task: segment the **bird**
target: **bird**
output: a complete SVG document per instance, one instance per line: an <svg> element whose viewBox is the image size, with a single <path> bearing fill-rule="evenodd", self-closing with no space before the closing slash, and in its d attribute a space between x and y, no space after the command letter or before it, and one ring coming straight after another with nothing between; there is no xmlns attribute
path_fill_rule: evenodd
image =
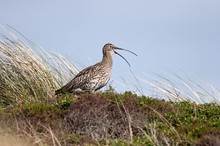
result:
<svg viewBox="0 0 220 146"><path fill-rule="evenodd" d="M115 50L123 50L131 53L136 56L138 55L129 50L117 47L110 43L108 43L104 45L102 50L103 56L102 60L99 62L93 65L86 68L81 71L70 81L65 85L59 89L55 91L55 95L61 94L64 93L69 93L88 92L86 91L93 93L106 85L110 79L112 70L113 62L112 56L114 53L118 55L124 59L128 64L130 66L129 62L121 55Z"/></svg>

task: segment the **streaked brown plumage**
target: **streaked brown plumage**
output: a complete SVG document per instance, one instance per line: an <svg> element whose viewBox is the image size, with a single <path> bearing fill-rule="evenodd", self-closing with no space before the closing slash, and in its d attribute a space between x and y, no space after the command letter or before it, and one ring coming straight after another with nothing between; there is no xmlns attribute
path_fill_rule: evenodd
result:
<svg viewBox="0 0 220 146"><path fill-rule="evenodd" d="M108 82L110 78L112 69L113 62L112 57L113 52L121 57L130 65L126 59L121 55L114 50L124 50L136 55L136 54L128 50L116 47L112 44L108 43L109 44L105 44L102 51L103 51L103 58L101 61L94 65L86 68L80 72L68 83L61 88L54 92L57 94L68 92L88 91L93 92L105 86Z"/></svg>

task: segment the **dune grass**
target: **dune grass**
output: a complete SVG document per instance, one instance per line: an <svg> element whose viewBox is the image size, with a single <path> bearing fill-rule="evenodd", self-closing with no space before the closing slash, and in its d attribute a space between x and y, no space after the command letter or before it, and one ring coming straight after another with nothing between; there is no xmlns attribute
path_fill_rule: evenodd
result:
<svg viewBox="0 0 220 146"><path fill-rule="evenodd" d="M220 104L220 90L218 89L213 85L207 81L205 81L194 76L194 77L190 76L186 76L185 74L181 76L177 74L172 72L168 72L165 76L160 75L152 73L153 74L149 74L143 73L145 77L136 77L139 81L144 83L148 85L150 89L150 90L154 92L155 93L150 95L158 98L165 99L168 101L173 101L177 102L184 101L195 102L196 104L215 103Z"/></svg>
<svg viewBox="0 0 220 146"><path fill-rule="evenodd" d="M2 97L0 100L0 106L15 104L20 104L28 102L37 102L43 100L48 100L54 96L54 91L59 88L62 84L67 82L71 78L78 72L77 68L64 57L56 53L51 53L47 51L36 45L26 38L19 36L24 39L21 39L14 34L15 32L18 36L20 34L12 29L7 29L0 25L1 30L0 45L0 83L0 96Z"/></svg>
<svg viewBox="0 0 220 146"><path fill-rule="evenodd" d="M54 95L54 91L75 76L78 71L77 67L60 54L49 52L38 46L9 26L6 27L0 26L0 95L0 139L6 146L15 144L20 145L36 145L40 146L47 145L59 146L72 145L163 145L203 145L201 144L214 145L220 143L220 111L219 100L220 94L218 90L209 84L205 86L194 80L186 80L175 74L171 75L182 84L175 84L173 80L157 75L153 82L139 77L135 77L137 82L142 81L151 87L156 94L151 97L139 96L130 91L120 94L110 87L108 91L80 95L66 94L56 97ZM213 103L206 103L211 101Z"/></svg>

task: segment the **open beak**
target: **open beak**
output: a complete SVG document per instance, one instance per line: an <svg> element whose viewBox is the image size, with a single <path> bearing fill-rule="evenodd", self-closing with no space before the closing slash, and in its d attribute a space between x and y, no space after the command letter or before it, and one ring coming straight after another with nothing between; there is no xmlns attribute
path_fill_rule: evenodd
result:
<svg viewBox="0 0 220 146"><path fill-rule="evenodd" d="M131 53L136 56L137 56L137 54L129 50L124 49L116 47L114 47L114 49L119 50L123 50ZM121 57L128 63L129 67L131 67L130 63L120 54L114 50L114 53L120 56Z"/></svg>

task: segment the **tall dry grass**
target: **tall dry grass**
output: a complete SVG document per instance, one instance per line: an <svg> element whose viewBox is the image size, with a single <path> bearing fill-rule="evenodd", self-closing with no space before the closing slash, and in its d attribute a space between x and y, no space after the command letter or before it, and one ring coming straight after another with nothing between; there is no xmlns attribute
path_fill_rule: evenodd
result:
<svg viewBox="0 0 220 146"><path fill-rule="evenodd" d="M146 84L150 87L150 91L153 93L152 96L155 97L168 100L177 102L182 101L187 101L194 102L198 104L202 104L209 103L213 102L214 103L220 104L220 90L217 88L212 84L207 81L206 81L194 76L179 75L175 73L170 72L163 76L161 75L155 74L151 75L144 73L145 77L135 77L140 81Z"/></svg>
<svg viewBox="0 0 220 146"><path fill-rule="evenodd" d="M14 29L9 26L5 27L0 25L0 98L0 105L6 106L5 105L26 103L26 102L46 100L53 97L55 90L65 83L71 78L78 72L77 67L75 66L69 61L64 57L57 53L54 53L47 51L40 47L36 45L27 38L22 35Z"/></svg>

